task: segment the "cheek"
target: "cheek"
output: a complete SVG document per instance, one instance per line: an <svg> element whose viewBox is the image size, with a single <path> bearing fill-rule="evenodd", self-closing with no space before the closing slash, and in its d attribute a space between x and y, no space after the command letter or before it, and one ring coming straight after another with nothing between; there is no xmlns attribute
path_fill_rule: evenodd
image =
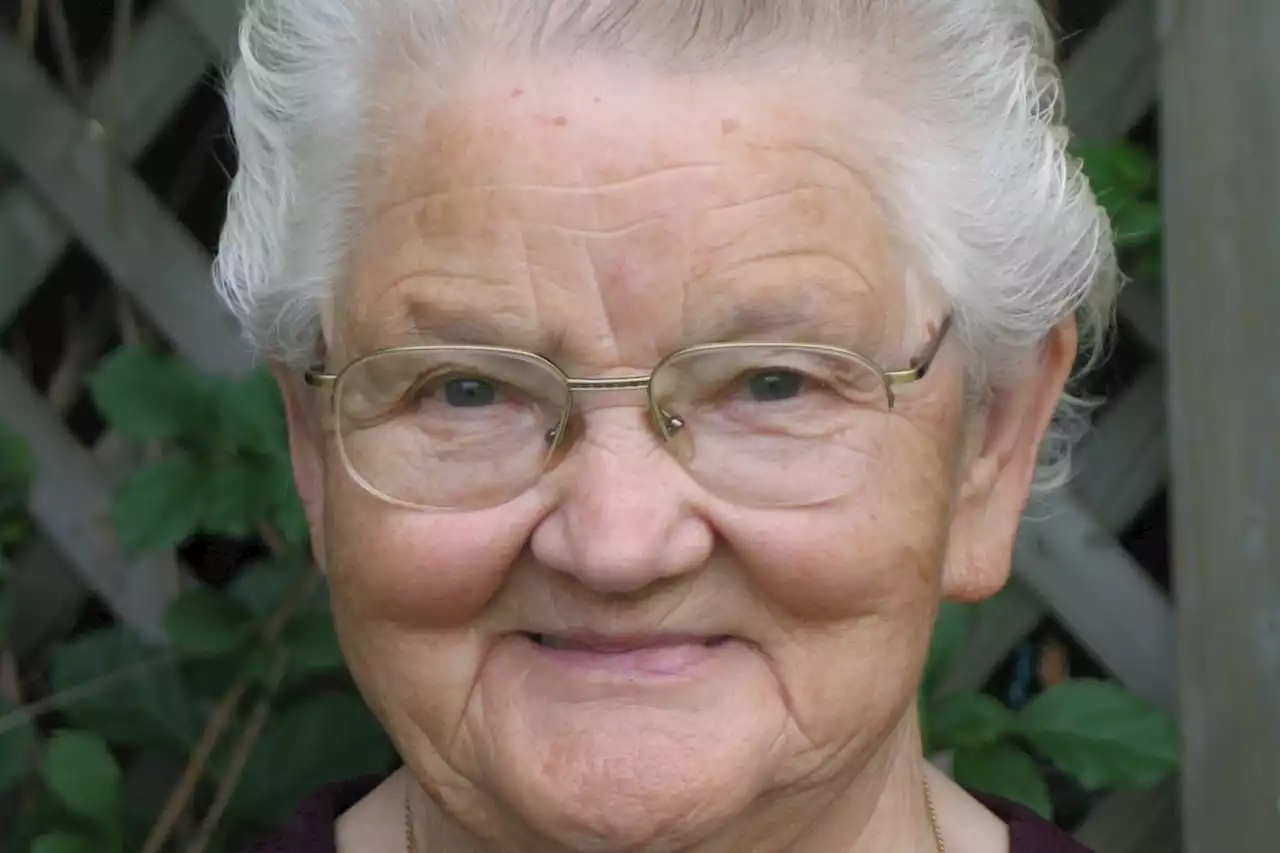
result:
<svg viewBox="0 0 1280 853"><path fill-rule="evenodd" d="M743 516L721 529L762 596L800 624L830 624L870 615L886 617L903 610L911 611L934 604L950 521L953 472L937 453L921 452L908 460L903 453L882 456L868 468L869 476L849 495L826 507Z"/></svg>
<svg viewBox="0 0 1280 853"><path fill-rule="evenodd" d="M785 512L742 513L720 526L738 564L775 619L774 630L763 644L800 736L794 773L819 772L814 765L838 767L830 758L845 748L871 749L899 724L915 693L938 600L938 580L945 552L954 476L947 445L909 431L880 446L867 468L869 475L852 495L828 506Z"/></svg>
<svg viewBox="0 0 1280 853"><path fill-rule="evenodd" d="M335 605L345 609L349 624L363 620L379 623L392 623L419 630L445 630L466 627L478 618L502 586L508 569L523 549L537 512L520 501L483 512L438 513L394 507L367 494L343 474L331 477L327 489L325 543L329 578Z"/></svg>

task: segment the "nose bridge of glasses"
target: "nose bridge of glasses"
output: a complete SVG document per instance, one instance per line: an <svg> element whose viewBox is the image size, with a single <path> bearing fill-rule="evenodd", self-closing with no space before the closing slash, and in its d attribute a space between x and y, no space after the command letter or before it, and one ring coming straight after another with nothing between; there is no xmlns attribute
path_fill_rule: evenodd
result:
<svg viewBox="0 0 1280 853"><path fill-rule="evenodd" d="M644 404L649 408L657 429L664 439L669 438L673 432L684 424L668 412L654 410L655 403L652 398L652 385L653 373L623 376L583 378L567 378L567 385L572 394L582 392L590 396L591 402L584 405L576 404L577 411L583 412L610 407L614 405L626 405L626 402L615 404L611 395L620 394L625 398L629 393L634 401L634 392L641 392L644 396Z"/></svg>
<svg viewBox="0 0 1280 853"><path fill-rule="evenodd" d="M580 378L568 378L568 385L571 392L589 392L648 391L651 382L652 374L612 377Z"/></svg>

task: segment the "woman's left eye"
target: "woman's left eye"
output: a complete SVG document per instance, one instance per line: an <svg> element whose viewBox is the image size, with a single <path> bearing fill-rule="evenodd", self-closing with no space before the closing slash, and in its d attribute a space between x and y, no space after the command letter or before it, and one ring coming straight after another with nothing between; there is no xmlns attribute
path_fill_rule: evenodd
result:
<svg viewBox="0 0 1280 853"><path fill-rule="evenodd" d="M444 381L441 388L443 398L449 406L459 408L477 408L493 405L498 398L498 390L494 382L474 377L460 377Z"/></svg>
<svg viewBox="0 0 1280 853"><path fill-rule="evenodd" d="M805 376L793 370L780 369L759 370L746 377L744 385L747 393L754 402L774 402L792 399L803 393L809 381Z"/></svg>

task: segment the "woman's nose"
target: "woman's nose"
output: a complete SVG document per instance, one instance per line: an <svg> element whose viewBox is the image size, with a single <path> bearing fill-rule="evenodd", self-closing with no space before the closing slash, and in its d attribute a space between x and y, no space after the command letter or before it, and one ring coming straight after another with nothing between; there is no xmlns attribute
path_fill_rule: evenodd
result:
<svg viewBox="0 0 1280 853"><path fill-rule="evenodd" d="M593 412L578 441L554 473L560 501L534 532L530 543L535 558L546 566L574 577L578 582L602 594L623 595L636 593L653 583L701 568L713 551L714 533L708 522L697 512L697 490L676 461L661 447L643 409L629 407Z"/></svg>

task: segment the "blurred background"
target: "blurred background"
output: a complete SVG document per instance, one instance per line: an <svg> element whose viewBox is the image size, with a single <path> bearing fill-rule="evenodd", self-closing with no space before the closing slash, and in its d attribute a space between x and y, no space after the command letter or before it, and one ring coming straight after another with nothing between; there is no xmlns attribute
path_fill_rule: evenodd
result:
<svg viewBox="0 0 1280 853"><path fill-rule="evenodd" d="M345 675L290 479L282 413L271 380L252 362L209 287L209 267L235 162L218 81L234 51L237 0L0 0L0 853L228 851L285 820L301 797L327 780L391 770L395 757ZM1054 819L1100 853L1280 852L1280 347L1280 55L1280 3L1270 0L1060 0L1050 11L1058 21L1076 149L1117 227L1129 276L1111 360L1088 378L1087 392L1103 397L1071 486L1031 507L1017 550L1014 581L994 601L943 610L921 696L929 753L966 785L1020 800Z"/></svg>

